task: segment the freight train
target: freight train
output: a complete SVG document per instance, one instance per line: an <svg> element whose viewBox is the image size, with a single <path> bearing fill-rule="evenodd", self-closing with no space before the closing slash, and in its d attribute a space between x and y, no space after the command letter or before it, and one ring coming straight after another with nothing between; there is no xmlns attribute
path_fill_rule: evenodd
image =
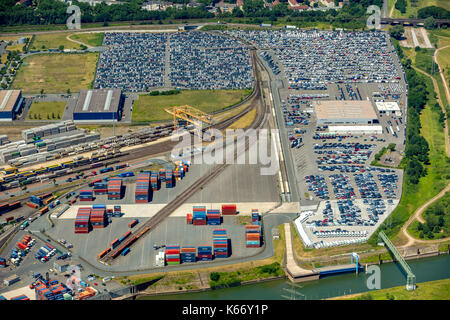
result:
<svg viewBox="0 0 450 320"><path fill-rule="evenodd" d="M81 157L72 159L73 160L47 166L32 170L20 171L16 168L3 169L3 173L9 173L1 178L0 179L0 183L1 189L9 189L17 187L20 185L25 185L36 182L41 182L53 179L62 176L70 174L75 172L73 168L89 165L89 168L102 167L105 165L110 165L119 162L119 160L112 161L105 163L104 161L125 155L119 151L110 151L100 155L93 155L88 158Z"/></svg>

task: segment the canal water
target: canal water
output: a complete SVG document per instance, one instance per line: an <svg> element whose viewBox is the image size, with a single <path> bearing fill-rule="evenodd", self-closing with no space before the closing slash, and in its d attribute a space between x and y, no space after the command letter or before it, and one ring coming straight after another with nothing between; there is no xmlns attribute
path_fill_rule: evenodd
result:
<svg viewBox="0 0 450 320"><path fill-rule="evenodd" d="M288 299L282 296L291 297L291 293L284 290L291 288L289 280L283 279L229 288L193 293L176 294L161 296L146 296L139 299L158 300L199 300L203 299L208 300L281 300ZM370 275L363 271L358 274L350 273L325 277L319 280L308 282L298 284L296 299L299 300L305 299L306 300L323 299L332 297L369 291L366 285L367 280ZM442 255L436 257L407 261L416 277L416 283L424 282L443 279L450 278L450 255ZM387 263L380 266L381 272L381 289L406 285L406 276L398 263Z"/></svg>

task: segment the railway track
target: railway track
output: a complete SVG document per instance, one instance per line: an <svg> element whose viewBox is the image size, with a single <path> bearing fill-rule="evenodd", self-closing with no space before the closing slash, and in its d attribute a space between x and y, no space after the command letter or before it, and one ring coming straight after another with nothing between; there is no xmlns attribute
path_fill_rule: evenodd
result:
<svg viewBox="0 0 450 320"><path fill-rule="evenodd" d="M99 260L107 264L111 263L113 259L117 258L119 255L125 248L130 247L139 239L144 236L147 232L153 229L164 220L173 212L184 203L202 187L220 174L230 165L225 163L217 165L208 173L204 175L199 179L194 182L191 186L160 210L132 234L131 238L113 250L112 250ZM255 97L249 107L244 110L239 114L216 125L218 129L227 127L232 123L247 113L254 108L257 108L257 116L249 127L250 128L254 129L258 128L264 124L266 109L265 111L264 103L261 98L261 89L259 79L259 75L256 62L255 51L252 51L252 57L256 81L255 93ZM248 150L249 145L246 141L245 150ZM237 158L237 150L235 150L234 157Z"/></svg>

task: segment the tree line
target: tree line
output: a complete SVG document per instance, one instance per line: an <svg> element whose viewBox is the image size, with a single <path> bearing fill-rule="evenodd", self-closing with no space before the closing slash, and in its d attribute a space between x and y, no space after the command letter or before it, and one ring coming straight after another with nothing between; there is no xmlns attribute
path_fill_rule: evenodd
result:
<svg viewBox="0 0 450 320"><path fill-rule="evenodd" d="M369 5L377 5L381 8L383 0L349 0L349 4L339 10L315 11L297 11L288 9L287 0L283 0L272 8L264 7L264 0L244 0L243 10L236 7L232 13L219 13L218 18L268 18L272 21L276 21L280 17L307 22L314 22L318 21L341 24L350 24L357 28L363 28L365 24L366 10ZM73 4L79 6L82 14L81 23L99 22L128 21L138 21L149 20L160 21L168 19L188 19L215 18L214 14L207 11L206 6L219 2L217 0L200 0L201 6L197 8L193 8L184 6L182 9L170 8L164 11L148 11L141 8L144 0L129 0L122 4L107 5L103 3L92 6L88 3L82 3L74 0ZM66 12L68 4L57 0L41 0L32 6L16 5L16 0L0 0L0 25L41 25L64 24L69 16ZM176 0L171 2L186 4L188 0ZM301 4L309 4L307 0L297 0Z"/></svg>
<svg viewBox="0 0 450 320"><path fill-rule="evenodd" d="M420 119L420 114L427 102L429 92L427 88L424 84L426 80L424 76L415 71L412 67L412 61L404 56L403 51L398 42L395 42L395 48L405 70L408 87L408 108L407 112L408 120L406 141L405 156L402 162L405 166L405 170L407 181L413 184L417 184L420 178L427 174L427 169L423 166L430 163L429 154L430 149L428 143L424 137L420 135L420 130L421 126Z"/></svg>

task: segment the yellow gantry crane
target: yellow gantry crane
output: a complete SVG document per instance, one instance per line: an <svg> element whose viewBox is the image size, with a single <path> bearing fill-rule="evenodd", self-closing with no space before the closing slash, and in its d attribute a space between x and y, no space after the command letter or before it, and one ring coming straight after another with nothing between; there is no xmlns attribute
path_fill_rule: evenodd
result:
<svg viewBox="0 0 450 320"><path fill-rule="evenodd" d="M165 111L173 115L174 123L174 129L177 130L178 128L178 121L181 119L193 124L197 130L201 130L204 123L210 125L213 123L212 118L210 115L188 105L184 105L182 106L178 106L167 108L166 107Z"/></svg>

